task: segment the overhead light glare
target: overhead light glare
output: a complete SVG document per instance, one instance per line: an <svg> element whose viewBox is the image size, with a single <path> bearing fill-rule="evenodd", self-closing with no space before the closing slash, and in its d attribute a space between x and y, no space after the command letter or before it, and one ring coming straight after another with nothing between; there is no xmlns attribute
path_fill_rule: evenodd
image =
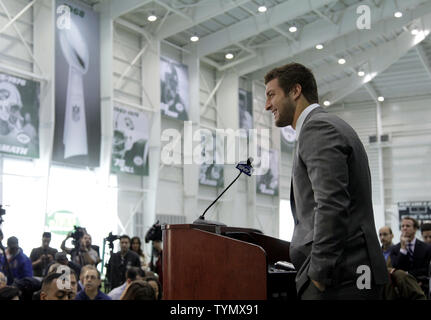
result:
<svg viewBox="0 0 431 320"><path fill-rule="evenodd" d="M293 26L292 25L289 29L290 32L293 33L297 31L297 27Z"/></svg>
<svg viewBox="0 0 431 320"><path fill-rule="evenodd" d="M331 102L330 104L330 101L326 100L323 102L324 106L330 106Z"/></svg>
<svg viewBox="0 0 431 320"><path fill-rule="evenodd" d="M227 53L225 56L226 59L230 60L234 58L234 55L231 53Z"/></svg>
<svg viewBox="0 0 431 320"><path fill-rule="evenodd" d="M195 42L199 41L199 37L196 35L194 35L190 37L190 41Z"/></svg>
<svg viewBox="0 0 431 320"><path fill-rule="evenodd" d="M342 58L338 60L338 62L341 66L342 65L346 63L346 60Z"/></svg>
<svg viewBox="0 0 431 320"><path fill-rule="evenodd" d="M157 16L153 14L152 14L148 16L147 20L151 22L153 22L157 20Z"/></svg>
<svg viewBox="0 0 431 320"><path fill-rule="evenodd" d="M267 7L265 6L259 6L258 11L262 13L266 12L267 11Z"/></svg>
<svg viewBox="0 0 431 320"><path fill-rule="evenodd" d="M323 49L323 45L322 44L318 44L314 47L318 50L322 50Z"/></svg>

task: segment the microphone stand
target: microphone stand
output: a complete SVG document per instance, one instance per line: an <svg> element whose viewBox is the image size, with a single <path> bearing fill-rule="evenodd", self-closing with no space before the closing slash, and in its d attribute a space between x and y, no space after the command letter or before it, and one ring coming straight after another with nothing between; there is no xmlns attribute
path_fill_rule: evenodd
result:
<svg viewBox="0 0 431 320"><path fill-rule="evenodd" d="M249 158L246 163L239 163L236 168L240 170L240 172L237 176L223 191L207 208L201 216L192 223L194 224L209 225L213 225L226 226L225 224L218 222L209 220L205 220L204 217L206 213L218 200L239 178L243 172L250 176L252 171L252 167L251 164L253 160L252 158Z"/></svg>

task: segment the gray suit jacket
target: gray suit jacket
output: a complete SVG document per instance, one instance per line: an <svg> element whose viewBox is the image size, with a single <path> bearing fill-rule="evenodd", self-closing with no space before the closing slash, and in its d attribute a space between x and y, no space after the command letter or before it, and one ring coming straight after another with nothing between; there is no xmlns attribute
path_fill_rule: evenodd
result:
<svg viewBox="0 0 431 320"><path fill-rule="evenodd" d="M290 248L290 257L297 271L296 283L298 292L311 279L324 283L327 287L356 282L360 274L355 272L360 265L369 266L371 271L371 284L385 284L388 280L388 274L377 236L373 215L371 181L367 155L361 142L355 131L344 121L335 115L327 113L323 108L318 107L307 116L302 126L293 165L291 195L291 204L295 222L294 232Z"/></svg>

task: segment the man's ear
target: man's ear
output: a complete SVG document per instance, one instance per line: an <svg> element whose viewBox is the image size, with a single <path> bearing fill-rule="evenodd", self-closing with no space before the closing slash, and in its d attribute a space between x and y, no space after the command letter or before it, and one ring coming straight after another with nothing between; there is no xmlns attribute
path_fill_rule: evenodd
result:
<svg viewBox="0 0 431 320"><path fill-rule="evenodd" d="M45 292L41 291L40 294L40 300L48 300L46 299L47 295Z"/></svg>
<svg viewBox="0 0 431 320"><path fill-rule="evenodd" d="M302 86L298 83L294 85L291 91L293 95L293 99L295 100L299 99L302 93Z"/></svg>

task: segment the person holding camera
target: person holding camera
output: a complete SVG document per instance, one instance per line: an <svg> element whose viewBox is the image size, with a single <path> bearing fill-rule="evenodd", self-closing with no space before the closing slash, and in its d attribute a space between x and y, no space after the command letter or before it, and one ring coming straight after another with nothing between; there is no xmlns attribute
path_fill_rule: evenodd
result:
<svg viewBox="0 0 431 320"><path fill-rule="evenodd" d="M111 288L115 288L121 286L126 280L126 271L131 267L136 267L141 268L141 264L140 260L139 255L130 249L131 242L130 237L126 235L122 235L120 238L120 251L111 255L109 262L107 266L107 275Z"/></svg>
<svg viewBox="0 0 431 320"><path fill-rule="evenodd" d="M30 256L30 259L32 263L33 273L34 277L44 277L47 267L50 263L54 261L55 255L57 252L57 250L49 246L51 241L51 232L44 232L42 236L42 247L32 249Z"/></svg>
<svg viewBox="0 0 431 320"><path fill-rule="evenodd" d="M89 234L83 229L81 237L79 233L77 237L75 232L68 232L66 239L64 239L61 245L61 249L65 252L71 255L71 261L81 266L87 265L89 264L95 266L100 262L99 256L96 250L91 247L91 238ZM77 242L74 249L66 247L66 241L70 238L74 238Z"/></svg>

